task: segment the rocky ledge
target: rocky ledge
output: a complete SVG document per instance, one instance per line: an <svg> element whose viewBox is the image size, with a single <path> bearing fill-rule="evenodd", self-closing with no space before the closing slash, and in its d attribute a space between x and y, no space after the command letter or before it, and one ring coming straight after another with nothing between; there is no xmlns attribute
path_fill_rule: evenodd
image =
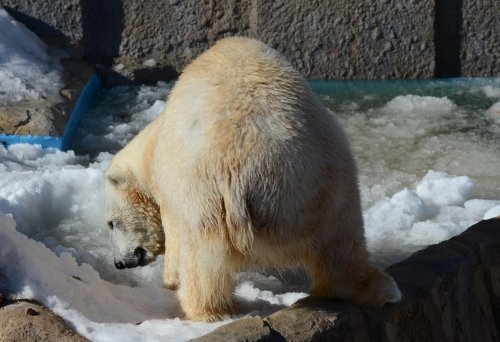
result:
<svg viewBox="0 0 500 342"><path fill-rule="evenodd" d="M386 269L398 283L403 293L403 301L395 305L387 305L378 309L362 309L349 303L310 297L304 298L288 308L277 312L265 318L255 317L239 320L221 327L194 341L399 341L500 341L500 217L477 223L459 236L417 252L405 260ZM85 341L49 310L32 302L17 302L0 308L0 341Z"/></svg>

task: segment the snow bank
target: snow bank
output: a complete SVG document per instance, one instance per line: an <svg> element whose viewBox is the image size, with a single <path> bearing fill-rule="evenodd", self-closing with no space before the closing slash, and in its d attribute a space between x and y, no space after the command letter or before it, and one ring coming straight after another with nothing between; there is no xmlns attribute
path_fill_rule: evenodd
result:
<svg viewBox="0 0 500 342"><path fill-rule="evenodd" d="M26 99L38 99L57 94L61 85L60 74L61 68L59 64L58 59L49 55L47 46L33 33L27 29L24 25L16 21L0 6L0 30L1 34L0 45L0 105L11 104Z"/></svg>

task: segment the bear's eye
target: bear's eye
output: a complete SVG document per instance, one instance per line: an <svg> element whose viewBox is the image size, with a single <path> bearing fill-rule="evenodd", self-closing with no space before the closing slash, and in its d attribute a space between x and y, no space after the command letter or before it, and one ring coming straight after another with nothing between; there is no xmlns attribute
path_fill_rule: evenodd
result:
<svg viewBox="0 0 500 342"><path fill-rule="evenodd" d="M107 178L110 183L114 186L118 186L120 182L118 178L117 177L108 175Z"/></svg>
<svg viewBox="0 0 500 342"><path fill-rule="evenodd" d="M108 227L112 230L114 229L114 221L111 220L107 222Z"/></svg>

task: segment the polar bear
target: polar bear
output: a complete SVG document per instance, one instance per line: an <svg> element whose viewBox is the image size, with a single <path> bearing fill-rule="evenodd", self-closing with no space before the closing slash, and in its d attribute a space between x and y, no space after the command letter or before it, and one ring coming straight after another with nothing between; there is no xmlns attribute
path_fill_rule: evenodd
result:
<svg viewBox="0 0 500 342"><path fill-rule="evenodd" d="M345 135L335 118L321 103L298 72L276 51L254 39L235 37L221 40L186 67L168 98L166 109L115 156L106 175L106 213L115 252L115 264L118 269L145 265L165 252L164 287L177 290L186 319L206 321L220 320L235 309L233 297L235 274L243 270L273 267L279 269L301 265L309 272L312 282L311 295L344 299L359 305L380 305L401 300L401 293L391 277L371 264L366 249L355 162Z"/></svg>

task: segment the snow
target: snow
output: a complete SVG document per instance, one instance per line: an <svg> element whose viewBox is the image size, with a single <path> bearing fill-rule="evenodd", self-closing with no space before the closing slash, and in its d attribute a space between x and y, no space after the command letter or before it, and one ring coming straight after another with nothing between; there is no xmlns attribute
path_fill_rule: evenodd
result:
<svg viewBox="0 0 500 342"><path fill-rule="evenodd" d="M430 113L434 114L437 113L448 113L452 111L456 108L455 104L447 98L439 98L428 96L406 95L401 96L397 96L385 105L385 111L394 113L397 115L401 113L421 114Z"/></svg>
<svg viewBox="0 0 500 342"><path fill-rule="evenodd" d="M496 205L496 206L490 208L484 215L483 219L490 219L496 217L500 217L500 205Z"/></svg>
<svg viewBox="0 0 500 342"><path fill-rule="evenodd" d="M61 68L56 57L49 54L47 46L34 34L30 31L22 24L16 21L0 6L0 30L1 34L0 45L0 105L11 104L22 100L31 99L38 99L57 94L61 84L60 73Z"/></svg>
<svg viewBox="0 0 500 342"><path fill-rule="evenodd" d="M417 186L416 191L417 195L428 203L440 207L453 206L451 205L459 206L463 205L466 200L470 197L470 192L475 188L475 183L468 176L452 177L448 177L445 173L435 172L431 170L427 174Z"/></svg>
<svg viewBox="0 0 500 342"><path fill-rule="evenodd" d="M160 83L153 87L120 87L104 92L97 107L87 114L70 151L64 152L27 145L0 146L0 291L12 297L38 300L61 316L81 334L93 341L185 341L209 332L219 326L240 318L258 315L264 316L290 305L306 295L307 281L299 271L284 274L247 272L239 274L235 294L240 306L236 314L216 324L185 321L178 318L180 311L175 292L162 288L161 278L163 258L148 266L129 270L116 270L113 264L108 233L104 220L104 174L114 154L162 111L172 84ZM500 96L500 79L445 84L425 83L408 91L403 88L386 92L381 85L377 90L321 95L322 100L337 114L349 137L358 162L367 242L375 263L384 267L427 245L437 243L460 233L475 222L500 215L500 180L499 121L491 119L490 111L496 113ZM21 98L46 96L52 90L35 81L46 79L55 84L53 61L46 55L46 47L20 24L16 23L0 7L0 29L3 34L0 38L0 89L13 89ZM0 102L14 94L0 93Z"/></svg>
<svg viewBox="0 0 500 342"><path fill-rule="evenodd" d="M447 82L443 84L439 81L421 82L419 88L409 81L409 86L415 94L405 94L403 88L396 91L382 82L377 90L369 89L337 98L329 94L321 97L339 117L348 134L358 162L367 244L373 255L373 260L380 265L384 266L401 259L424 246L437 243L460 233L466 228L480 220L499 216L500 182L500 146L498 142L500 134L500 123L483 114L490 108L495 108L500 82L499 78L493 79Z"/></svg>

